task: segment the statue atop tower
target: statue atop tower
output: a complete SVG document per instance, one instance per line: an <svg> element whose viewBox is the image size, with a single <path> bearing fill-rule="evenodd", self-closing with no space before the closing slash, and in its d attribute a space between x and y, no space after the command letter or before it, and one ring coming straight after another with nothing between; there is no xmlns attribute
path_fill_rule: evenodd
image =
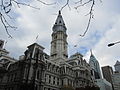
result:
<svg viewBox="0 0 120 90"><path fill-rule="evenodd" d="M68 52L67 47L68 45L67 40L67 36L66 32L67 28L66 27L63 19L61 13L61 12L60 10L54 25L53 26L52 31L53 29L52 37L51 46L51 50L50 55L52 60L56 60L57 58L57 60L61 58L61 59L65 59L68 58Z"/></svg>

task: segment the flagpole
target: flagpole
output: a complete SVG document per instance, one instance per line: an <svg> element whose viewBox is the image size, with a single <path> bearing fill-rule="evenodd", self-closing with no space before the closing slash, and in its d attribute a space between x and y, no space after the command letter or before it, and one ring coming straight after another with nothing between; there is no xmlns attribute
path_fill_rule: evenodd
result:
<svg viewBox="0 0 120 90"><path fill-rule="evenodd" d="M39 35L37 35L35 39L35 43L37 43L37 42Z"/></svg>

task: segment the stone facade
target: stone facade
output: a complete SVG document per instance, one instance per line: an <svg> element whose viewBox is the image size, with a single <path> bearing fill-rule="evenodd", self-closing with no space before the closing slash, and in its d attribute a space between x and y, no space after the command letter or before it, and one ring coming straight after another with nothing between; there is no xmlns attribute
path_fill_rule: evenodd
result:
<svg viewBox="0 0 120 90"><path fill-rule="evenodd" d="M20 58L19 60L15 60L10 58L7 58L7 62L8 60L9 62L6 67L2 61L5 59L3 58L1 58L0 69L0 77L0 90L63 90L61 89L65 86L69 86L77 90L82 87L83 88L87 87L88 86L90 87L95 86L95 81L91 73L92 68L90 66L83 58L83 55L79 54L81 53L76 53L72 55L68 58L68 53L67 48L68 43L67 42L67 35L66 31L67 29L64 22L60 10L59 13L55 23L53 27L52 39L51 44L51 49L50 56L45 53L44 51L44 47L40 46L39 44L35 43L27 47L29 48L25 51L24 55L20 56ZM1 55L1 57L7 57L7 53L6 55Z"/></svg>
<svg viewBox="0 0 120 90"><path fill-rule="evenodd" d="M120 72L120 62L118 60L114 66L115 67L115 71Z"/></svg>
<svg viewBox="0 0 120 90"><path fill-rule="evenodd" d="M118 60L114 66L115 68L115 72L112 76L112 79L114 90L120 90L120 62Z"/></svg>
<svg viewBox="0 0 120 90"><path fill-rule="evenodd" d="M120 73L117 72L113 74L112 77L114 90L120 90Z"/></svg>

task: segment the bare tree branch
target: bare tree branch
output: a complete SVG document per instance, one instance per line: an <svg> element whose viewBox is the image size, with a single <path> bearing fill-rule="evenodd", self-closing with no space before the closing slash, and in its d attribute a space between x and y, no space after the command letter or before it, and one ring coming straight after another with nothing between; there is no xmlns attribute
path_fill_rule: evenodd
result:
<svg viewBox="0 0 120 90"><path fill-rule="evenodd" d="M12 0L13 2L17 4L20 9L20 5L28 6L29 7L40 10L40 8L35 7L29 4L18 2L14 0Z"/></svg>
<svg viewBox="0 0 120 90"><path fill-rule="evenodd" d="M21 5L30 7L36 9L40 10L39 9L41 8L38 8L29 4L22 2L17 1L19 0L0 0L1 1L0 4L0 19L2 23L5 28L6 31L9 37L12 37L9 32L8 29L9 28L15 29L17 28L9 24L8 20L7 20L6 16L9 17L10 20L13 19L9 14L11 12L13 5L17 5L17 6L19 9ZM79 1L75 2L75 5L78 5L74 8L76 9L81 8L79 7L84 6L90 4L90 10L88 14L86 14L90 16L89 17L88 21L87 26L84 33L81 35L78 36L84 37L85 35L88 31L90 26L91 20L92 19L94 15L93 14L93 9L95 4L95 0L90 0L86 1L82 0L77 0ZM69 3L70 5L70 1L72 0L66 0L66 3L61 7L60 11L62 11L66 6L70 7L68 8L71 9ZM47 3L42 0L35 0L45 5L52 5L56 4L56 2L52 3ZM103 2L101 0L98 1Z"/></svg>
<svg viewBox="0 0 120 90"><path fill-rule="evenodd" d="M75 9L77 9L82 6L86 5L92 1L94 0L90 0L86 2L82 3L82 1L83 0L80 0L79 3L81 3L81 4L75 7ZM76 2L76 4L77 4L77 3Z"/></svg>
<svg viewBox="0 0 120 90"><path fill-rule="evenodd" d="M16 0L0 0L0 18L1 22L3 25L7 34L9 37L10 38L12 38L12 36L9 32L9 30L10 28L15 30L18 28L11 25L10 24L8 20L7 19L8 16L10 20L13 19L9 14L11 12L13 4L16 4L20 9L20 5L22 5L27 6L32 8L37 9L39 10L40 8L35 7L29 4L24 3L20 2L19 2ZM6 18L6 16L7 16L7 17Z"/></svg>
<svg viewBox="0 0 120 90"><path fill-rule="evenodd" d="M61 7L60 11L62 11L68 4L68 6L70 10L69 1L70 0L67 0L66 4L65 5Z"/></svg>
<svg viewBox="0 0 120 90"><path fill-rule="evenodd" d="M90 26L91 20L94 16L93 13L93 9L95 4L95 0L90 0L83 3L81 2L84 0L79 0L81 1L76 2L76 4L80 3L82 3L74 8L77 9L82 6L84 6L90 3L91 3L90 10L88 14L85 16L89 15L88 23L86 28L83 34L81 36L81 34L78 36L84 37L88 31Z"/></svg>
<svg viewBox="0 0 120 90"><path fill-rule="evenodd" d="M45 5L52 5L56 4L56 2L52 3L47 3L40 0L36 0Z"/></svg>
<svg viewBox="0 0 120 90"><path fill-rule="evenodd" d="M95 4L95 0L89 0L84 2L83 0L79 0L76 2L74 3L78 6L75 7L76 11L79 7L84 6L90 3L91 3L90 10L88 14L85 16L89 15L89 17L88 21L87 26L83 34L78 36L84 37L88 31L90 26L91 20L94 16L93 13L93 9ZM61 12L68 4L68 8L69 6L70 0L65 0L68 2L64 3L66 4L62 6L60 10ZM99 1L102 2L101 0Z"/></svg>
<svg viewBox="0 0 120 90"><path fill-rule="evenodd" d="M5 28L7 35L8 33L9 38L12 38L11 34L9 33L8 28L14 28L15 30L16 27L10 25L7 21L5 17L0 13L0 19L2 23Z"/></svg>
<svg viewBox="0 0 120 90"><path fill-rule="evenodd" d="M29 4L28 4L24 2L20 2L17 0L0 0L0 18L1 22L3 25L6 31L6 32L10 38L12 38L11 34L9 32L9 28L14 29L18 28L17 27L11 26L8 21L7 18L8 16L10 20L13 19L9 14L11 12L13 5L17 5L17 6L19 9L21 5L30 7L36 9L40 10L40 8L38 8ZM44 2L41 0L35 0L38 1L43 4L46 5L52 5L56 4L56 2L54 3L48 3Z"/></svg>
<svg viewBox="0 0 120 90"><path fill-rule="evenodd" d="M81 3L82 5L82 0L78 0L80 1L75 2L75 4Z"/></svg>

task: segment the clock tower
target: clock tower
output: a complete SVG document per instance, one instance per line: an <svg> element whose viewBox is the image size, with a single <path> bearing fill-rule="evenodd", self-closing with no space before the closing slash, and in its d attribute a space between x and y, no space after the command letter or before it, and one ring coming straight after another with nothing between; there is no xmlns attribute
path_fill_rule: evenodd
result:
<svg viewBox="0 0 120 90"><path fill-rule="evenodd" d="M67 36L66 32L67 28L66 27L63 19L61 13L61 11L59 11L59 13L55 23L52 29L53 30L52 34L51 49L50 55L52 60L61 59L59 58L64 59L68 58L68 49Z"/></svg>

